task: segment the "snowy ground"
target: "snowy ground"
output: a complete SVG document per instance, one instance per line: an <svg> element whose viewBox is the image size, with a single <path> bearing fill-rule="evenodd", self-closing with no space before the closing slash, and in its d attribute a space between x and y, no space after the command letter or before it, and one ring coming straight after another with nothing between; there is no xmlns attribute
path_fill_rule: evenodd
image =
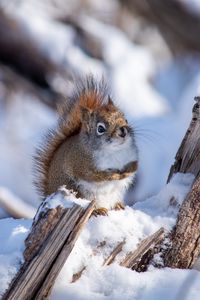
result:
<svg viewBox="0 0 200 300"><path fill-rule="evenodd" d="M78 299L76 300L87 299L126 299L138 300L141 299L191 299L195 300L199 299L200 287L200 275L198 271L192 270L181 270L165 268L163 269L157 269L151 265L147 271L143 273L139 273L119 266L118 262L130 251L136 249L138 242L153 233L162 226L168 231L175 223L178 210L192 183L193 176L189 174L177 174L172 180L170 184L166 185L157 195L137 204L133 207L128 207L123 211L110 211L108 217L101 216L97 217L92 217L82 232L74 248L57 279L51 296L51 300ZM0 222L0 227L5 229L0 232L0 244L2 245L0 251L0 295L4 291L12 277L16 272L22 260L22 252L24 248L23 242L29 231L31 224L31 220L23 220L3 219ZM126 243L123 247L122 253L117 256L115 263L109 266L102 267L103 262L117 244L125 239ZM85 265L86 267L80 279L76 283L71 283L72 276L83 268ZM176 199L176 203L169 203L173 195ZM56 199L53 205L64 204ZM158 254L155 259L160 261ZM98 246L105 242L105 246Z"/></svg>
<svg viewBox="0 0 200 300"><path fill-rule="evenodd" d="M196 270L155 269L152 265L146 273L138 273L121 267L116 263L108 267L101 267L104 258L116 243L126 237L127 243L123 250L123 254L134 249L139 241L163 226L169 231L175 223L178 207L170 207L169 202L172 195L176 196L179 206L191 184L191 177L187 175L178 175L170 185L165 186L167 176L176 152L191 119L193 99L200 91L200 75L199 71L200 59L191 57L169 58L162 62L146 47L132 43L124 33L111 25L107 25L90 17L83 17L83 24L97 35L102 43L104 62L89 56L74 42L75 31L69 26L50 20L48 14L34 6L34 1L20 1L20 5L15 9L11 9L11 13L17 15L22 21L25 28L36 40L41 49L54 61L83 74L90 72L99 75L104 73L110 84L114 99L127 115L135 130L139 151L140 161L137 187L128 197L129 203L145 200L118 212L109 212L109 217L92 218L82 233L69 259L56 282L51 298L55 300L74 299L119 299L144 300L177 299L198 300L200 293L200 275ZM32 185L32 162L31 157L35 146L40 139L46 128L56 123L56 114L29 94L22 92L10 94L10 106L2 104L6 93L5 87L0 83L0 186L7 188L15 194L36 207L38 203L38 197ZM16 272L22 260L23 242L28 233L32 220L14 220L9 218L0 220L0 294L4 291L10 279ZM80 269L84 264L88 265L81 278L76 283L70 284L72 274ZM91 253L97 244L106 239L108 245L91 260ZM67 88L59 79L55 84L58 90ZM5 216L5 212L0 211L0 216ZM196 0L192 3L200 3Z"/></svg>

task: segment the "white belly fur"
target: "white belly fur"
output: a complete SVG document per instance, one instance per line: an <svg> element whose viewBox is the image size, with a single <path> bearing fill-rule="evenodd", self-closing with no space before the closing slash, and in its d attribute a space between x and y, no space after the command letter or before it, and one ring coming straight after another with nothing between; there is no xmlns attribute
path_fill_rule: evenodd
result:
<svg viewBox="0 0 200 300"><path fill-rule="evenodd" d="M86 198L91 200L95 199L96 201L96 206L97 208L104 207L108 209L110 209L114 208L115 204L118 202L123 202L124 195L127 189L133 181L133 180L135 176L135 172L133 175L127 178L120 180L115 181L93 182L88 182L81 180L79 183Z"/></svg>
<svg viewBox="0 0 200 300"><path fill-rule="evenodd" d="M81 180L79 182L80 187L83 193L85 198L91 200L96 199L96 207L104 207L108 209L112 209L117 202L123 202L125 192L132 182L135 176L135 172L132 175L124 179L120 180L107 181L97 182L89 182ZM131 138L128 138L124 144L120 144L114 143L105 145L103 149L96 152L95 157L96 166L98 170L117 169L121 170L124 166L130 162L138 160L137 150L132 143Z"/></svg>
<svg viewBox="0 0 200 300"><path fill-rule="evenodd" d="M98 151L95 156L96 165L98 170L106 170L110 168L113 169L121 169L127 164L130 162L138 160L138 156L136 147L133 147L131 139L129 138L124 144L120 145L114 144L115 143L105 146L103 150L98 150Z"/></svg>

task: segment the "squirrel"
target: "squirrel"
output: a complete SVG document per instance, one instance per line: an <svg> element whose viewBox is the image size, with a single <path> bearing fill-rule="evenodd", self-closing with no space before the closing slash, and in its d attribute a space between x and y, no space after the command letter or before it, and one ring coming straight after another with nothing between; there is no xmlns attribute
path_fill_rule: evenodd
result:
<svg viewBox="0 0 200 300"><path fill-rule="evenodd" d="M109 209L124 209L123 197L127 188L131 185L136 174L138 163L138 152L134 137L134 130L128 123L120 109L115 105L108 92L108 88L104 79L99 80L95 80L93 76L89 75L75 83L74 91L67 101L58 108L59 117L56 129L49 130L44 143L36 151L35 160L35 164L37 172L35 183L41 195L45 197L57 191L59 187L65 185L67 188L76 192L78 197L85 198L89 200L95 200L96 205L95 214L106 215Z"/></svg>

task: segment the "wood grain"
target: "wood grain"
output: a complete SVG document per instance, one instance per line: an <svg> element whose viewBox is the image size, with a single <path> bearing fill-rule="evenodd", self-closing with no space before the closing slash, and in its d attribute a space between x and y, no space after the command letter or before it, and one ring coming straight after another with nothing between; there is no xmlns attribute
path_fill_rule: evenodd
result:
<svg viewBox="0 0 200 300"><path fill-rule="evenodd" d="M71 252L78 237L83 227L88 220L94 208L94 202L91 202L87 209L75 204L70 208L64 208L60 206L52 209L42 210L33 223L32 229L26 241L26 245L27 247L24 253L25 262L23 264L4 295L2 299L5 300L16 300L21 299L25 300L40 299L47 299L50 293L56 278L58 275L67 258Z"/></svg>
<svg viewBox="0 0 200 300"><path fill-rule="evenodd" d="M195 178L192 188L182 205L179 213L177 223L173 231L171 240L172 246L166 253L164 258L165 260L165 265L171 267L186 268L190 268L194 266L200 256L200 97L195 97L196 102L193 109L193 115L192 120L184 138L176 155L175 163L171 168L168 180L177 172L191 173L194 174Z"/></svg>

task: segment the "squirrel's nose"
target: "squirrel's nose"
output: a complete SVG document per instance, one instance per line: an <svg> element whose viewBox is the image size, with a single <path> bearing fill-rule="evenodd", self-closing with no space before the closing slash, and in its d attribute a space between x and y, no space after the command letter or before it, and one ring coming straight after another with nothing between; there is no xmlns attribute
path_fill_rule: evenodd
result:
<svg viewBox="0 0 200 300"><path fill-rule="evenodd" d="M123 138L127 135L127 128L125 127L120 127L119 130L119 136Z"/></svg>

